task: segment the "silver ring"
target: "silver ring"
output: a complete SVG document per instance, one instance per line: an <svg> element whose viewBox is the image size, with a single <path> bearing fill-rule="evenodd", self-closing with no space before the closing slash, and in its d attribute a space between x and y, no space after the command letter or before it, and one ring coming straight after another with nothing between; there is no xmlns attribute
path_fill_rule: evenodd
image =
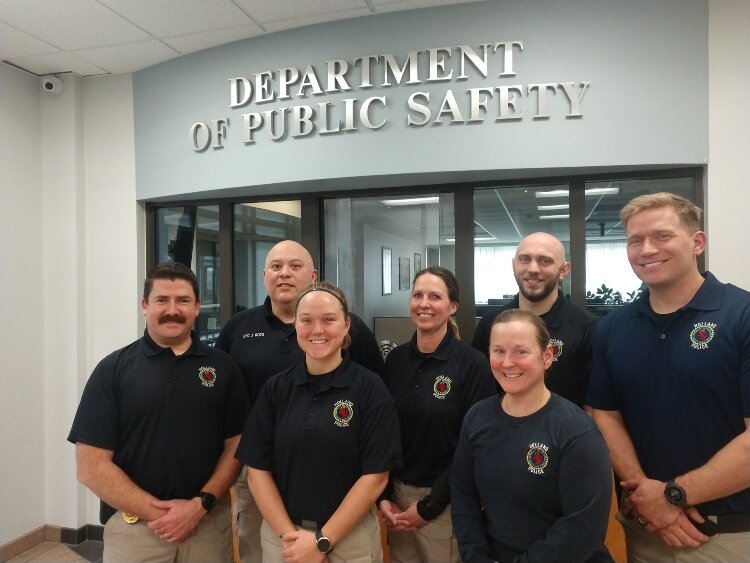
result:
<svg viewBox="0 0 750 563"><path fill-rule="evenodd" d="M645 521L640 517L638 517L637 520L641 525L645 526L649 523Z"/></svg>
<svg viewBox="0 0 750 563"><path fill-rule="evenodd" d="M168 537L166 533L162 535L162 538L165 539Z"/></svg>

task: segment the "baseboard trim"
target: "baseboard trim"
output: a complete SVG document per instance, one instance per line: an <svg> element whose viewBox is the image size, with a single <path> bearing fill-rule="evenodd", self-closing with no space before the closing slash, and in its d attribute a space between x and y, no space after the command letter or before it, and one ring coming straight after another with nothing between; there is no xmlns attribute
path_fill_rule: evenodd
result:
<svg viewBox="0 0 750 563"><path fill-rule="evenodd" d="M28 550L45 541L64 543L73 545L77 545L87 540L103 541L103 526L89 524L77 529L46 525L40 527L16 539L11 541L0 547L0 562L4 562Z"/></svg>

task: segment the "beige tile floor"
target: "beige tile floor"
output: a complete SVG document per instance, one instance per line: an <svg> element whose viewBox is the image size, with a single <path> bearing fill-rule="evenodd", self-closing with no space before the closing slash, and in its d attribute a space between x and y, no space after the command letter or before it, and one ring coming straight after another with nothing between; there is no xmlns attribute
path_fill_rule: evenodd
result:
<svg viewBox="0 0 750 563"><path fill-rule="evenodd" d="M87 563L101 561L101 542L87 541L75 547L80 553L75 552L72 547L62 543L45 541L22 553L8 560L6 563Z"/></svg>

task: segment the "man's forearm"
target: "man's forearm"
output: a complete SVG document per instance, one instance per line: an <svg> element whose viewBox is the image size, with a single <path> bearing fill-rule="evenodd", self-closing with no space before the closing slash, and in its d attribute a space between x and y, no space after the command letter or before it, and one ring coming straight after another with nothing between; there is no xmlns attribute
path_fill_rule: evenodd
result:
<svg viewBox="0 0 750 563"><path fill-rule="evenodd" d="M609 450L612 466L617 477L622 480L635 479L646 476L641 466L631 439L621 415L619 411L611 411L596 409L592 409L592 416L604 438Z"/></svg>
<svg viewBox="0 0 750 563"><path fill-rule="evenodd" d="M237 435L233 437L225 440L225 445L224 450L218 461L215 469L213 473L202 489L202 491L209 492L219 499L224 495L235 482L242 468L242 464L234 457L241 435Z"/></svg>
<svg viewBox="0 0 750 563"><path fill-rule="evenodd" d="M98 496L102 501L119 510L136 515L145 520L150 521L161 517L166 511L152 507L152 502L158 499L138 486L112 461L112 452L77 442L76 446L77 474L78 480Z"/></svg>
<svg viewBox="0 0 750 563"><path fill-rule="evenodd" d="M675 476L678 484L685 489L688 502L693 505L725 497L750 487L750 419L745 418L746 430L731 441L721 449L704 465L681 476Z"/></svg>

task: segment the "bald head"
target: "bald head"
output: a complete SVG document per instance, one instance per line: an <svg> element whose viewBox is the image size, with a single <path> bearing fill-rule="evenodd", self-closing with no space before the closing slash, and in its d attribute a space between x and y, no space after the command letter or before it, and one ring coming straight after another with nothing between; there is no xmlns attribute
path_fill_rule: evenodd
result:
<svg viewBox="0 0 750 563"><path fill-rule="evenodd" d="M520 254L532 251L536 254L544 254L550 256L557 262L561 264L565 262L565 252L563 244L555 237L549 233L541 232L537 232L524 237L519 244L516 251L516 258Z"/></svg>
<svg viewBox="0 0 750 563"><path fill-rule="evenodd" d="M272 247L267 256L263 273L265 286L274 308L280 305L287 307L293 303L299 292L316 279L317 273L314 267L311 254L299 243L289 240L285 240Z"/></svg>
<svg viewBox="0 0 750 563"><path fill-rule="evenodd" d="M290 240L285 240L278 243L272 247L267 256L265 265L266 269L272 261L277 259L286 257L291 259L295 259L304 262L310 269L314 269L313 259L308 250L298 242Z"/></svg>
<svg viewBox="0 0 750 563"><path fill-rule="evenodd" d="M551 308L557 298L557 287L570 271L570 265L565 259L565 252L562 243L552 235L542 232L537 232L523 238L517 248L513 263L514 275L518 285L520 294L519 301L521 308L533 309L538 314L542 314Z"/></svg>

